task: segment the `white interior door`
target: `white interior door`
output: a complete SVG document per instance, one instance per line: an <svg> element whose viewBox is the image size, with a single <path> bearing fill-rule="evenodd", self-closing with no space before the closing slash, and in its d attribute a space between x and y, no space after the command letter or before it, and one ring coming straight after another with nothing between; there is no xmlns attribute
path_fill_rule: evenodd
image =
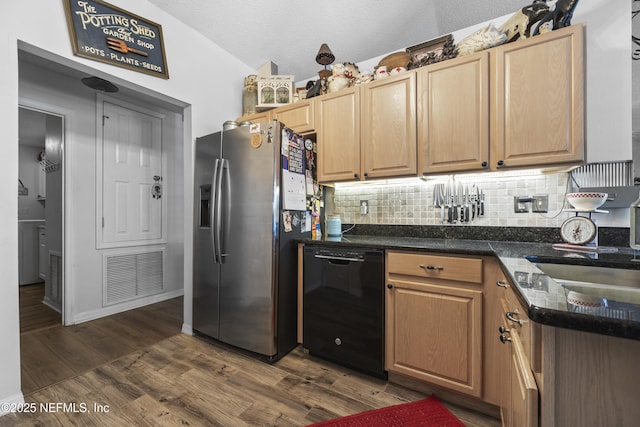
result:
<svg viewBox="0 0 640 427"><path fill-rule="evenodd" d="M110 247L153 244L163 242L163 218L162 175L162 118L131 109L105 100L103 104L102 167L102 215L100 219L102 234L101 242L103 247Z"/></svg>

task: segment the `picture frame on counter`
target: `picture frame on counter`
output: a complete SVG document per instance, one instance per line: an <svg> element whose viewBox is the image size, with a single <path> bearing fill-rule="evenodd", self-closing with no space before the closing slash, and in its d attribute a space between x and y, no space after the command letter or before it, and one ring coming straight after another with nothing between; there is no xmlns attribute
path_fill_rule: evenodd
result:
<svg viewBox="0 0 640 427"><path fill-rule="evenodd" d="M161 25L100 0L63 0L72 47L74 55L132 70L166 79L169 78Z"/></svg>
<svg viewBox="0 0 640 427"><path fill-rule="evenodd" d="M410 54L410 61L407 69L412 69L438 62L455 57L456 56L454 46L452 33L406 48L406 52Z"/></svg>

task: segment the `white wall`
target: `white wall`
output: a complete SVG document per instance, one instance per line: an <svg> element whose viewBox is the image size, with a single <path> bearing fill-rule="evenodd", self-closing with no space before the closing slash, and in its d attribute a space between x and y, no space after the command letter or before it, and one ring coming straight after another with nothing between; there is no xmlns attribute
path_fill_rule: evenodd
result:
<svg viewBox="0 0 640 427"><path fill-rule="evenodd" d="M4 58L0 71L0 140L0 156L6 164L0 170L0 220L5 224L16 224L17 214L16 179L18 175L18 45L47 58L98 76L107 78L118 85L161 97L165 101L186 107L184 130L182 136L185 141L183 152L184 179L183 183L184 203L178 209L182 210L184 221L182 232L185 262L183 276L185 287L185 329L190 329L191 309L191 215L192 200L191 184L193 143L194 137L219 130L223 122L241 110L242 78L254 71L217 46L144 0L110 0L111 4L130 11L162 25L170 79L167 80L73 56L62 1L34 0L29 2L10 2L4 5L3 13L6 18L0 28L0 57ZM3 227L0 231L0 274L3 278L3 284L0 288L0 338L3 350L0 354L0 401L21 401L19 348L17 227ZM74 103L70 120L76 130L70 142L82 141L82 132L95 133L95 129L81 123L74 113L84 108L94 109L87 99L70 96L69 102ZM79 163L92 158L93 150L78 142L72 155L72 162ZM67 175L67 185L80 194L93 191L92 182L68 179L73 176ZM80 248L89 243L84 236L77 233L70 238L72 247ZM79 196L66 202L66 212L82 203Z"/></svg>
<svg viewBox="0 0 640 427"><path fill-rule="evenodd" d="M586 74L586 138L588 162L624 161L632 159L631 144L632 119L631 50L631 0L580 0L576 8L571 24L586 23ZM453 32L454 41L458 42L471 33L492 23L498 26L505 22L512 14L508 15ZM372 71L382 58L391 52L357 63L361 71ZM296 85L304 87L305 79Z"/></svg>

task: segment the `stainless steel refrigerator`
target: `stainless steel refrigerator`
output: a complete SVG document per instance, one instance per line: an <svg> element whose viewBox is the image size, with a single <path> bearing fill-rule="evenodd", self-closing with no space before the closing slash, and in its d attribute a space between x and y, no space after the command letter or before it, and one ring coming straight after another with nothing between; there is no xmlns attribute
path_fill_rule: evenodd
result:
<svg viewBox="0 0 640 427"><path fill-rule="evenodd" d="M264 357L269 361L276 361L297 345L297 238L312 236L307 222L311 214L307 207L317 195L317 189L309 191L300 187L301 176L311 175L314 162L314 152L305 148L313 145L275 121L264 125L242 126L196 139L194 173L195 194L194 225L194 274L193 329L197 332ZM289 180L293 175L296 186L283 185L283 176ZM304 194L304 205L300 191L313 194Z"/></svg>

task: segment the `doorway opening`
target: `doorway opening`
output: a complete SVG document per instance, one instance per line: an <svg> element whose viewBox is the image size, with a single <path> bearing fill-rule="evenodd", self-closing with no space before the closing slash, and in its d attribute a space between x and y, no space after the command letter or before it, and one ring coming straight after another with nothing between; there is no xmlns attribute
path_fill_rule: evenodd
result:
<svg viewBox="0 0 640 427"><path fill-rule="evenodd" d="M183 229L186 215L184 210L185 158L190 158L190 129L185 131L184 115L188 105L123 80L117 81L120 91L112 96L117 102L140 106L162 115L162 138L166 141L167 155L161 174L161 201L166 204L166 224L162 223L165 239L153 241L153 250L164 254L160 266L166 278L164 291L114 301L104 291L117 275L109 274L110 261L135 260L138 267L144 245L139 250L132 246L98 245L96 236L102 227L102 218L97 215L97 201L102 199L103 185L97 185L97 171L104 167L101 141L103 113L98 114L100 94L82 84L81 79L96 71L58 58L31 46L24 45L19 50L19 107L59 116L62 120L64 147L60 144L65 159L59 171L66 184L61 200L61 243L60 257L64 254L60 295L64 317L60 318L55 326L20 335L20 353L23 393L27 394L121 356L152 339L161 339L180 332L183 319L185 250ZM146 269L138 269L144 280L137 280L135 285L146 284L149 276ZM119 348L113 344L116 338L127 338ZM166 324L169 328L161 334L157 333L158 326ZM157 202L158 194L151 192L151 202ZM47 189L45 204L48 208L50 196ZM29 191L36 188L36 183L29 183ZM45 153L45 160L52 160L51 156ZM126 320L132 321L130 326L125 326ZM116 274L126 270L115 269Z"/></svg>
<svg viewBox="0 0 640 427"><path fill-rule="evenodd" d="M63 170L64 116L50 111L46 111L24 105L19 105L19 160L18 205L20 313L20 329L22 333L62 324L64 318L63 275Z"/></svg>

